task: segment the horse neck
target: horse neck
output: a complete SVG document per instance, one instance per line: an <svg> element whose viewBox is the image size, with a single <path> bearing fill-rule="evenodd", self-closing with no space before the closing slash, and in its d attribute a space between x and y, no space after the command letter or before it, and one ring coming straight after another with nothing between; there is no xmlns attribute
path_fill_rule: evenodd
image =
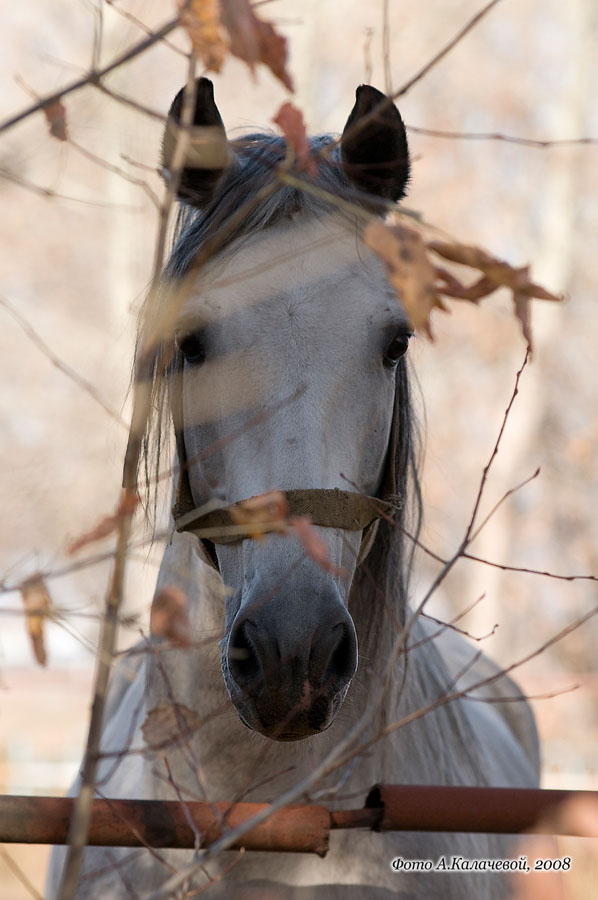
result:
<svg viewBox="0 0 598 900"><path fill-rule="evenodd" d="M211 799L224 799L245 792L250 782L257 783L277 772L282 773L268 783L268 787L257 792L249 791L245 796L274 796L310 772L325 755L332 750L367 709L371 699L366 677L358 676L352 684L344 706L334 723L324 734L293 743L276 743L248 730L240 720L228 697L221 672L219 642L224 630L224 593L220 577L201 560L195 539L188 535L176 535L164 555L156 591L173 584L181 588L188 596L193 648L186 650L162 650L160 642L154 644L154 652L148 659L146 690L146 709L150 711L161 705L176 703L191 709L202 721L193 749L213 790ZM382 757L388 754L389 748L385 743L360 762L354 775L355 766L348 767L344 774L350 776L351 790L365 790L390 767L383 765ZM188 783L188 766L181 757L178 765L175 753L170 761L180 779ZM334 785L339 777L336 772L329 781ZM197 791L197 784L188 787Z"/></svg>

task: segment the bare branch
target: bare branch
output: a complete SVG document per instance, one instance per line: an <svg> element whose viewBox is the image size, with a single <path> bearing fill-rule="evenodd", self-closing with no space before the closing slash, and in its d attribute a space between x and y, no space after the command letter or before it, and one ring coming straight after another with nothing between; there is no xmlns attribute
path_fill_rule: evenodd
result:
<svg viewBox="0 0 598 900"><path fill-rule="evenodd" d="M22 884L34 900L43 900L42 896L30 881L25 873L3 846L0 845L0 856L8 868Z"/></svg>
<svg viewBox="0 0 598 900"><path fill-rule="evenodd" d="M463 551L472 539L472 534L482 497L490 470L497 455L507 422L509 415L519 391L519 384L521 376L529 360L530 352L528 347L522 364L516 375L515 384L513 392L504 415L497 439L489 460L484 468L481 481L475 501L470 521L467 527L465 537L463 543Z"/></svg>
<svg viewBox="0 0 598 900"><path fill-rule="evenodd" d="M491 630L485 634L480 636L476 636L465 630L458 627L455 623L463 618L484 600L486 595L483 594L471 603L449 622L445 622L427 613L422 613L423 617L441 626L441 628L433 635L407 647L407 652L428 642L443 633L446 629L450 629L476 642L480 642L487 639L495 634L499 623L495 623Z"/></svg>
<svg viewBox="0 0 598 900"><path fill-rule="evenodd" d="M470 543L473 542L500 507L506 500L538 477L540 473L540 469L538 467L535 472L521 483L510 489L499 499L475 531L470 537Z"/></svg>
<svg viewBox="0 0 598 900"><path fill-rule="evenodd" d="M18 324L33 343L49 361L95 401L113 419L124 428L129 428L122 417L107 404L100 395L94 385L78 373L69 365L62 360L57 355L45 342L37 332L4 296L0 295L0 303Z"/></svg>
<svg viewBox="0 0 598 900"><path fill-rule="evenodd" d="M149 198L155 207L159 209L160 205L159 201L156 195L145 180L136 178L128 173L123 169L98 156L91 151L76 142L72 138L68 138L68 143L77 152L86 158L105 169L115 174L141 189Z"/></svg>
<svg viewBox="0 0 598 900"><path fill-rule="evenodd" d="M538 570L521 566L515 566L502 564L486 559L478 557L467 552L462 553L463 558L505 571L526 574L530 574L550 578L555 580L571 582L578 581L585 581L598 582L598 576L590 574L580 575L582 574L565 575L543 570Z"/></svg>
<svg viewBox="0 0 598 900"><path fill-rule="evenodd" d="M22 110L0 124L0 133L8 130L15 125L56 102L90 84L96 84L105 76L143 53L149 48L161 40L179 26L179 15L170 20L159 29L153 32L144 40L134 45L109 64L98 70L93 70L61 89L43 97L28 107Z"/></svg>
<svg viewBox="0 0 598 900"><path fill-rule="evenodd" d="M392 99L396 99L405 94L448 54L452 51L471 30L501 1L499 0L490 0L477 14L473 16L459 32L428 62L410 79L397 91L392 95Z"/></svg>
<svg viewBox="0 0 598 900"><path fill-rule="evenodd" d="M107 202L68 195L62 193L35 183L26 179L22 176L9 171L5 169L0 169L0 177L24 189L47 199L52 199L61 200L78 203L83 205L105 209L137 212L142 208L137 206Z"/></svg>
<svg viewBox="0 0 598 900"><path fill-rule="evenodd" d="M140 29L147 35L152 35L153 31L145 23L128 11L122 8L113 0L106 0L113 10ZM162 36L161 42L172 51L187 59L188 54L174 43Z"/></svg>
<svg viewBox="0 0 598 900"><path fill-rule="evenodd" d="M103 82L99 82L93 85L98 88L101 92L120 103L129 107L155 120L165 123L167 118L164 114L141 103L108 87Z"/></svg>
<svg viewBox="0 0 598 900"><path fill-rule="evenodd" d="M562 147L571 147L587 145L598 145L598 138L588 137L565 139L534 139L494 132L453 132L410 125L406 125L407 130L417 134L444 139L490 141L507 142L535 149L548 149Z"/></svg>

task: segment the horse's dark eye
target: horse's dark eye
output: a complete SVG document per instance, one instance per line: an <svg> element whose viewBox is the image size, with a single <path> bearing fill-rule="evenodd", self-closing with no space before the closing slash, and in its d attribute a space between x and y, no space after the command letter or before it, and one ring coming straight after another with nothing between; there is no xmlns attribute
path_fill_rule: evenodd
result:
<svg viewBox="0 0 598 900"><path fill-rule="evenodd" d="M198 365L204 362L205 358L205 349L201 333L196 332L191 333L176 335L176 344L183 354L187 363Z"/></svg>
<svg viewBox="0 0 598 900"><path fill-rule="evenodd" d="M384 360L385 364L392 367L407 351L409 342L410 334L401 334L396 336L395 336L388 346L385 353Z"/></svg>

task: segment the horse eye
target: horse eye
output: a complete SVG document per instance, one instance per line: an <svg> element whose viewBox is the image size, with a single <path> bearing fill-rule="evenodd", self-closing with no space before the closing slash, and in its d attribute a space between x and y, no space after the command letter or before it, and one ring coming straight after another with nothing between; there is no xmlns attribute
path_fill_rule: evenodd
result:
<svg viewBox="0 0 598 900"><path fill-rule="evenodd" d="M385 353L384 359L385 365L392 366L407 352L409 342L410 334L402 334L395 336L388 346Z"/></svg>
<svg viewBox="0 0 598 900"><path fill-rule="evenodd" d="M187 334L177 335L175 339L176 344L185 357L186 362L195 365L199 365L205 361L205 349L200 332L193 332Z"/></svg>

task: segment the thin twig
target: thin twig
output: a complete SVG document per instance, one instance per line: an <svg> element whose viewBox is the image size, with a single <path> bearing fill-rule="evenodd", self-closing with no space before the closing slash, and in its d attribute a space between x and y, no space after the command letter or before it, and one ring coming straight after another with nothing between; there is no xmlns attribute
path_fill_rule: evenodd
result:
<svg viewBox="0 0 598 900"><path fill-rule="evenodd" d="M120 204L73 196L62 193L35 183L23 177L5 169L0 169L0 177L24 189L47 199L53 199L76 203L96 208L136 212L140 211L142 207L129 204Z"/></svg>
<svg viewBox="0 0 598 900"><path fill-rule="evenodd" d="M496 704L514 702L519 702L523 699L527 701L534 700L543 700L550 699L574 692L581 688L581 684L577 683L572 685L551 691L529 694L527 692L523 698L519 695L508 696L504 695L498 696L476 696L466 693L465 698L468 701L490 704Z"/></svg>
<svg viewBox="0 0 598 900"><path fill-rule="evenodd" d="M108 805L115 818L124 824L131 833L159 863L172 872L177 872L176 868L160 853L158 849L147 842L142 833L133 822L126 818L118 809L115 805L110 802L112 798L108 797L100 790L96 788L96 793L100 799L104 800Z"/></svg>
<svg viewBox="0 0 598 900"><path fill-rule="evenodd" d="M101 56L104 28L104 12L101 0L97 4L92 10L92 14L94 18L94 30L92 52L91 70L95 71L99 68Z"/></svg>
<svg viewBox="0 0 598 900"><path fill-rule="evenodd" d="M172 787L183 810L187 822L194 835L194 850L196 854L199 850L201 845L201 835L191 814L187 803L183 797L180 789L174 779L168 759L165 755L163 760L167 773L168 782Z"/></svg>
<svg viewBox="0 0 598 900"><path fill-rule="evenodd" d="M128 11L122 8L115 3L114 0L106 0L113 10L144 32L145 34L150 35L153 33L151 28L149 27L142 21ZM188 55L186 51L183 50L170 41L165 38L160 39L164 45L174 52L186 59Z"/></svg>
<svg viewBox="0 0 598 900"><path fill-rule="evenodd" d="M571 147L585 145L598 145L598 138L588 137L565 139L534 139L494 132L468 132L448 131L410 125L406 125L407 130L417 134L444 139L461 140L507 142L534 149L548 149L562 147Z"/></svg>
<svg viewBox="0 0 598 900"><path fill-rule="evenodd" d="M516 375L515 386L504 415L497 439L489 460L484 468L481 481L475 501L470 521L467 527L465 537L463 543L463 551L472 539L472 534L476 520L488 476L494 461L498 453L501 442L511 410L519 391L519 383L523 372L529 360L530 353L528 345L526 352L525 357L521 366Z"/></svg>
<svg viewBox="0 0 598 900"><path fill-rule="evenodd" d="M598 576L590 574L580 575L563 575L548 571L540 570L524 567L502 564L476 556L467 552L462 553L463 558L505 571L524 574L528 574L550 578L556 580L569 582L578 581L583 581L598 582Z"/></svg>
<svg viewBox="0 0 598 900"><path fill-rule="evenodd" d="M62 578L113 559L116 551L112 549L74 562L64 566L37 572L40 578L47 580ZM171 531L165 531L160 533L154 538L150 538L136 542L130 545L130 550L147 548L157 540L167 540ZM7 584L0 580L0 594L10 594L21 590L23 581ZM140 555L136 556L129 552L129 559L136 559L140 562L154 564L159 567L159 563Z"/></svg>
<svg viewBox="0 0 598 900"><path fill-rule="evenodd" d="M118 860L114 852L110 849L105 849L106 857L115 868L114 870L117 874L128 895L134 900L141 900L140 896L136 891L126 875L122 866L121 868L115 866Z"/></svg>
<svg viewBox="0 0 598 900"><path fill-rule="evenodd" d="M397 99L405 94L447 55L451 52L454 48L501 0L490 0L478 13L474 15L458 33L430 60L413 76L400 88L392 95L393 99Z"/></svg>
<svg viewBox="0 0 598 900"><path fill-rule="evenodd" d="M127 96L108 87L103 82L93 83L101 92L120 103L129 107L147 116L164 124L167 118L164 114L145 105Z"/></svg>
<svg viewBox="0 0 598 900"><path fill-rule="evenodd" d="M22 884L31 896L36 900L43 900L43 897L29 880L24 872L2 845L0 847L0 856L6 865L14 875Z"/></svg>
<svg viewBox="0 0 598 900"><path fill-rule="evenodd" d="M68 138L68 143L75 151L104 169L115 174L144 191L156 208L160 209L160 203L157 196L145 180L136 178L121 168L97 155L82 145L76 142L72 138Z"/></svg>
<svg viewBox="0 0 598 900"><path fill-rule="evenodd" d="M4 296L0 295L0 305L4 307L42 354L58 369L86 393L123 428L128 429L128 426L121 416L108 405L99 394L94 385L82 376L60 358L46 343L38 333Z"/></svg>
<svg viewBox="0 0 598 900"><path fill-rule="evenodd" d="M384 88L387 95L392 94L392 79L390 53L390 33L389 10L389 0L383 0L383 7L382 16L383 20L382 27L382 50L384 69Z"/></svg>
<svg viewBox="0 0 598 900"><path fill-rule="evenodd" d="M484 593L458 614L449 622L445 622L427 613L422 613L423 617L442 627L433 634L407 647L406 652L421 646L439 636L448 629L452 630L476 642L481 642L489 638L494 635L498 627L498 623L495 624L490 631L483 635L479 636L474 635L464 629L458 627L455 623L472 611L477 605L485 599L486 594Z"/></svg>
<svg viewBox="0 0 598 900"><path fill-rule="evenodd" d="M203 893L214 885L222 880L242 859L246 849L242 847L238 851L238 855L234 857L232 861L223 869L215 875L208 875L209 881L204 885L196 889L186 891L184 896L186 900L190 898L198 896Z"/></svg>
<svg viewBox="0 0 598 900"><path fill-rule="evenodd" d="M110 63L99 70L93 70L61 89L45 96L6 120L0 124L0 133L6 131L32 115L88 85L96 83L105 76L143 53L149 48L161 40L179 26L179 16L177 15L160 28L141 41L134 45Z"/></svg>
<svg viewBox="0 0 598 900"><path fill-rule="evenodd" d="M470 543L473 542L494 515L507 499L512 496L530 483L538 477L540 473L540 469L538 467L533 474L517 485L509 490L499 499L474 532L470 536Z"/></svg>

